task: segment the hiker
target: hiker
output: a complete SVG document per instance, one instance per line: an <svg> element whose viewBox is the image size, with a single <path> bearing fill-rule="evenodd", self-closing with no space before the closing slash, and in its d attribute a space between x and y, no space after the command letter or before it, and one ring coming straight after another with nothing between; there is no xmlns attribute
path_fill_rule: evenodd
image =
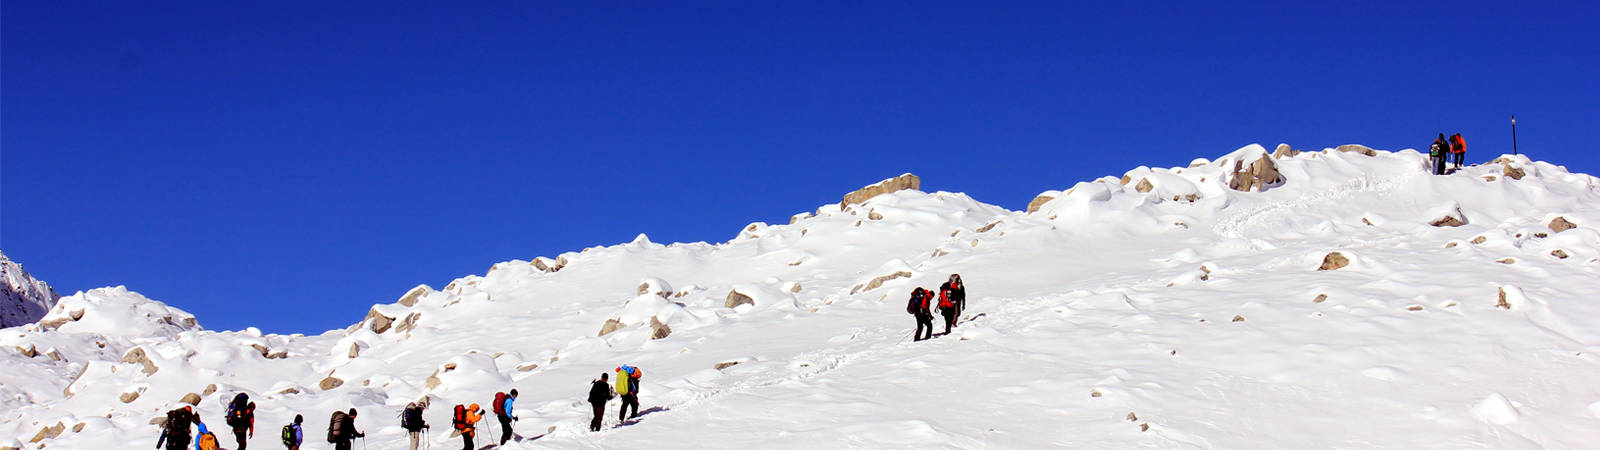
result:
<svg viewBox="0 0 1600 450"><path fill-rule="evenodd" d="M410 450L417 450L422 440L422 430L430 428L422 418L422 413L426 408L428 404L425 398L424 401L409 403L402 412L401 426L408 432L410 445Z"/></svg>
<svg viewBox="0 0 1600 450"><path fill-rule="evenodd" d="M591 389L587 399L593 408L593 417L590 427L591 431L600 431L606 402L615 397L616 395L610 384L606 373L602 373L600 377L592 382Z"/></svg>
<svg viewBox="0 0 1600 450"><path fill-rule="evenodd" d="M518 419L513 415L513 404L518 395L517 389L513 389L508 393L497 393L495 397L495 403L492 408L501 426L501 432L500 445L504 445L512 436L512 427L511 422Z"/></svg>
<svg viewBox="0 0 1600 450"><path fill-rule="evenodd" d="M931 294L925 288L918 287L913 290L907 308L907 312L913 314L916 321L917 327L914 333L914 341L924 340L932 337L932 314L929 309L929 301ZM924 328L927 334L924 338Z"/></svg>
<svg viewBox="0 0 1600 450"><path fill-rule="evenodd" d="M1458 132L1450 137L1451 149L1451 153L1454 158L1454 163L1457 170L1461 169L1464 161L1465 145L1464 140Z"/></svg>
<svg viewBox="0 0 1600 450"><path fill-rule="evenodd" d="M360 432L355 428L354 421L357 415L357 409L351 408L348 412L336 411L331 415L329 429L328 442L335 444L335 450L349 450L353 447L351 441L356 438L364 438L364 433Z"/></svg>
<svg viewBox="0 0 1600 450"><path fill-rule="evenodd" d="M965 293L959 274L952 274L947 281L940 286L939 299L939 308L945 320L945 334L949 334L952 327L956 325L957 320L964 309Z"/></svg>
<svg viewBox="0 0 1600 450"><path fill-rule="evenodd" d="M616 391L621 397L621 407L619 411L619 422L637 417L639 403L638 398L639 380L642 376L642 370L625 364L617 368L618 377ZM632 409L631 416L629 412L630 405Z"/></svg>
<svg viewBox="0 0 1600 450"><path fill-rule="evenodd" d="M238 445L238 450L246 450L247 431L250 438L253 438L254 416L255 404L249 401L248 395L240 392L229 405L225 417L225 421L232 429Z"/></svg>
<svg viewBox="0 0 1600 450"><path fill-rule="evenodd" d="M195 450L220 450L216 436L208 430L205 424L195 415L194 420L195 424L198 428L199 433L195 443Z"/></svg>
<svg viewBox="0 0 1600 450"><path fill-rule="evenodd" d="M456 404L453 419L453 425L463 438L464 444L463 450L471 450L475 449L473 439L476 431L475 424L483 418L482 411L478 404L474 403L469 407L464 407L460 404Z"/></svg>
<svg viewBox="0 0 1600 450"><path fill-rule="evenodd" d="M186 405L180 408L169 411L160 437L156 445L157 449L164 448L168 450L185 450L191 440L190 425L198 420L191 406Z"/></svg>
<svg viewBox="0 0 1600 450"><path fill-rule="evenodd" d="M303 415L297 414L294 419L293 423L284 426L281 435L282 443L285 445L287 450L298 450L303 443L303 429L302 431Z"/></svg>
<svg viewBox="0 0 1600 450"><path fill-rule="evenodd" d="M1451 146L1443 134L1439 133L1437 138L1430 146L1430 157L1431 169L1435 175L1445 175L1445 166Z"/></svg>

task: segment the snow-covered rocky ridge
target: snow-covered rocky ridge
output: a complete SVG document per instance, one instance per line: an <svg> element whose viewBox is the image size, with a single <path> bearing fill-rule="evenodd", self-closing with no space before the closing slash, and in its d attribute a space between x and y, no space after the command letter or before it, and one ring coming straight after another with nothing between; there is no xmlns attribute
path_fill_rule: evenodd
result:
<svg viewBox="0 0 1600 450"><path fill-rule="evenodd" d="M1424 154L1350 149L1304 152L1249 147L1183 168L1145 168L1044 193L1025 211L1009 211L956 193L901 190L848 206L826 205L785 225L749 224L727 243L656 244L641 236L630 243L495 265L485 274L459 278L440 290L420 285L348 328L311 336L203 330L193 316L119 287L66 296L38 324L0 330L0 446L87 448L151 447L158 434L152 420L187 396L217 430L225 399L244 390L260 405L256 445L275 446L277 428L298 412L306 415L310 448L319 448L329 412L354 406L371 448L403 448L397 413L408 402L430 395L433 445L460 445L447 434L450 404L487 403L495 391L519 388L517 442L507 447L857 447L1072 448L1585 447L1600 437L1600 302L1600 185L1594 177L1512 155L1444 177L1427 174ZM948 336L913 344L904 302L913 286L934 287L950 273L961 273L968 286L970 319ZM588 433L587 382L623 362L644 368L641 420L617 428L614 402L602 433Z"/></svg>
<svg viewBox="0 0 1600 450"><path fill-rule="evenodd" d="M4 253L0 251L0 293L4 298L0 300L0 328L12 327L35 322L47 312L56 302L59 296L49 285L30 276L21 265L10 260Z"/></svg>

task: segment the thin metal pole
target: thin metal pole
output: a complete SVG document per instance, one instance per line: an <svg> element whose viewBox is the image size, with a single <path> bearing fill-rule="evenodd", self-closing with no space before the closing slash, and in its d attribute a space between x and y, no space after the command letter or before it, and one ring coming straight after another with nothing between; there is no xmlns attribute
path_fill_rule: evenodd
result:
<svg viewBox="0 0 1600 450"><path fill-rule="evenodd" d="M1513 153L1514 155L1518 154L1516 134L1515 130L1516 120L1514 115L1512 115L1511 120L1513 140Z"/></svg>

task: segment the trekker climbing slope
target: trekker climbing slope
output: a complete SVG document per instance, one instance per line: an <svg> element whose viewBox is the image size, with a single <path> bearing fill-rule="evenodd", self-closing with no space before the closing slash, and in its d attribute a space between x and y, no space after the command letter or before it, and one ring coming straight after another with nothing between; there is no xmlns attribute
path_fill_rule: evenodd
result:
<svg viewBox="0 0 1600 450"><path fill-rule="evenodd" d="M423 401L409 403L402 412L401 417L401 427L406 430L409 438L410 450L418 450L420 444L422 440L422 431L429 428L422 416L424 411L428 405L426 396Z"/></svg>
<svg viewBox="0 0 1600 450"><path fill-rule="evenodd" d="M292 423L284 426L281 433L281 439L287 450L299 450L303 442L303 429L302 431L303 416L297 413Z"/></svg>
<svg viewBox="0 0 1600 450"><path fill-rule="evenodd" d="M617 368L616 392L621 396L621 407L619 411L619 422L637 417L639 404L638 397L639 381L642 376L642 370L628 365L624 364Z"/></svg>
<svg viewBox="0 0 1600 450"><path fill-rule="evenodd" d="M1458 132L1450 137L1451 147L1451 152L1454 158L1454 162L1457 171L1463 167L1465 148L1464 139Z"/></svg>
<svg viewBox="0 0 1600 450"><path fill-rule="evenodd" d="M910 299L907 306L907 312L913 315L916 321L916 329L914 332L914 341L920 341L932 337L932 314L929 308L929 301L931 294L923 288L917 287L912 291ZM926 329L926 335L923 334Z"/></svg>
<svg viewBox="0 0 1600 450"><path fill-rule="evenodd" d="M352 440L356 438L364 438L364 434L355 428L354 421L358 413L355 408L350 408L348 412L336 411L331 415L327 439L329 443L335 444L335 450L350 450L352 446Z"/></svg>
<svg viewBox="0 0 1600 450"><path fill-rule="evenodd" d="M167 418L155 448L164 448L168 450L182 450L186 449L191 440L190 426L198 420L191 406L186 405L170 411L166 414Z"/></svg>
<svg viewBox="0 0 1600 450"><path fill-rule="evenodd" d="M616 395L608 381L608 374L602 373L598 379L594 380L591 384L591 388L587 399L593 408L593 417L590 427L591 431L600 431L601 427L606 403Z"/></svg>
<svg viewBox="0 0 1600 450"><path fill-rule="evenodd" d="M218 450L219 446L218 441L215 435L207 429L205 425L196 414L195 423L199 430L198 436L195 442L195 450Z"/></svg>
<svg viewBox="0 0 1600 450"><path fill-rule="evenodd" d="M947 281L940 286L939 299L939 308L945 320L945 329L944 334L949 334L952 327L956 326L960 314L964 311L965 293L959 274L952 274Z"/></svg>
<svg viewBox="0 0 1600 450"><path fill-rule="evenodd" d="M459 404L455 406L453 417L453 426L462 436L464 445L463 450L474 450L474 437L476 433L476 423L483 418L482 410L478 404L474 403L469 407L465 407Z"/></svg>
<svg viewBox="0 0 1600 450"><path fill-rule="evenodd" d="M238 446L238 450L245 450L247 446L247 431L249 439L253 437L255 403L249 401L247 393L238 393L228 406L225 416L225 422L232 430Z"/></svg>
<svg viewBox="0 0 1600 450"><path fill-rule="evenodd" d="M501 426L501 435L499 444L504 445L512 437L512 421L517 420L513 413L513 404L518 395L517 389L511 389L509 394L502 392L496 394L493 410Z"/></svg>

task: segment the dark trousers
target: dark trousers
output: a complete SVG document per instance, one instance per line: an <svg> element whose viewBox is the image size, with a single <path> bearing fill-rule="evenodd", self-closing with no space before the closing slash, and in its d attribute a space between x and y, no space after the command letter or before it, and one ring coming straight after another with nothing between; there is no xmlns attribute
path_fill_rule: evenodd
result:
<svg viewBox="0 0 1600 450"><path fill-rule="evenodd" d="M637 417L638 409L639 404L637 394L633 393L621 395L621 406L619 412L619 421L626 420L632 417ZM632 410L632 415L629 414L630 406Z"/></svg>
<svg viewBox="0 0 1600 450"><path fill-rule="evenodd" d="M464 441L464 445L463 450L474 450L473 434L463 433L462 436Z"/></svg>
<svg viewBox="0 0 1600 450"><path fill-rule="evenodd" d="M499 414L498 417L501 428L502 434L500 438L500 444L503 445L512 437L512 421L510 415Z"/></svg>
<svg viewBox="0 0 1600 450"><path fill-rule="evenodd" d="M916 317L917 328L914 334L914 341L918 341L931 338L933 330L931 314L918 314ZM924 335L924 330L926 331L926 335Z"/></svg>
<svg viewBox="0 0 1600 450"><path fill-rule="evenodd" d="M185 436L176 438L170 437L165 441L165 448L168 450L187 450L190 443L190 437Z"/></svg>
<svg viewBox="0 0 1600 450"><path fill-rule="evenodd" d="M1460 169L1462 166L1464 158L1464 152L1459 152L1455 153L1452 153L1455 165L1457 169Z"/></svg>
<svg viewBox="0 0 1600 450"><path fill-rule="evenodd" d="M233 432L236 438L237 445L239 450L245 450L247 443L247 429L234 429Z"/></svg>
<svg viewBox="0 0 1600 450"><path fill-rule="evenodd" d="M335 445L335 450L351 450L352 446L352 443L350 439L346 438L347 439L340 439L336 440Z"/></svg>
<svg viewBox="0 0 1600 450"><path fill-rule="evenodd" d="M1439 155L1433 156L1432 161L1434 174L1439 175L1445 174L1445 170L1447 158L1447 154L1441 154Z"/></svg>
<svg viewBox="0 0 1600 450"><path fill-rule="evenodd" d="M952 308L946 309L942 311L945 328L944 334L949 334L952 327L956 324L958 317L958 312L953 306Z"/></svg>
<svg viewBox="0 0 1600 450"><path fill-rule="evenodd" d="M591 431L600 431L602 423L605 407L604 403L592 403L593 409L593 418L590 425Z"/></svg>

